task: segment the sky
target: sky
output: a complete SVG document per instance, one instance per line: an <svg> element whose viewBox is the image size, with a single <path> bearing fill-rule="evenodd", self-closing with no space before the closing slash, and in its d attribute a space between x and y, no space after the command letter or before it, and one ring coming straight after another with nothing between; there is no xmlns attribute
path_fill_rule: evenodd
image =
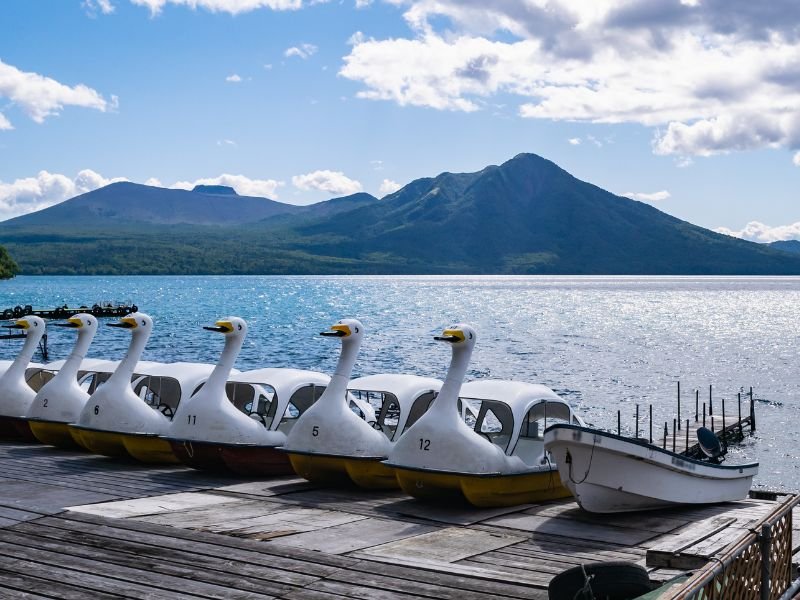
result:
<svg viewBox="0 0 800 600"><path fill-rule="evenodd" d="M528 151L551 160L578 178L702 226L757 241L800 238L800 1L787 0L338 0L5 0L0 5L0 220L37 210L120 179L183 189L201 183L232 185L238 192L301 205L362 191L381 197L418 178L448 172L472 172Z"/></svg>

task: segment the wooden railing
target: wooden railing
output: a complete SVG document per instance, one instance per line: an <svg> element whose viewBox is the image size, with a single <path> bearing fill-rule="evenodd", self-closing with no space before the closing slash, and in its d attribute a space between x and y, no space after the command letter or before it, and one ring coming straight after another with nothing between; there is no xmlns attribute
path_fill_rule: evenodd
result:
<svg viewBox="0 0 800 600"><path fill-rule="evenodd" d="M658 600L777 600L791 584L792 536L792 510L800 501L800 495L789 495L767 516L755 524L745 536L731 545L677 589L671 589Z"/></svg>

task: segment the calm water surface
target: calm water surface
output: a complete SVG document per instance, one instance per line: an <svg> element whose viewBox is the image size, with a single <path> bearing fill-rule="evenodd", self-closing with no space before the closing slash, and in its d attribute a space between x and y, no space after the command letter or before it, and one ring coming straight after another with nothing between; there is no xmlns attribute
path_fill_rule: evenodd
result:
<svg viewBox="0 0 800 600"><path fill-rule="evenodd" d="M694 389L701 389L701 403L713 383L716 411L723 396L734 411L736 393L753 385L757 399L758 432L743 446L731 452L731 460L760 460L759 486L800 490L800 381L797 352L800 323L800 278L570 277L21 277L0 283L0 309L25 304L50 308L64 303L74 306L105 300L131 300L154 318L155 328L144 357L149 360L215 362L222 345L222 337L201 329L223 316L236 315L247 319L251 329L236 367L244 369L283 365L331 372L337 358L338 344L317 334L342 317L359 317L367 331L355 375L402 371L443 378L450 350L431 338L452 321L472 323L479 335L468 378L510 378L546 384L567 398L592 425L616 429L617 409L622 411L623 429L632 434L636 404L641 405L641 430L646 434L647 405L653 404L657 431L675 416L677 381L684 391L683 414L694 413ZM120 330L101 328L89 354L98 358L118 359L123 355L130 337ZM75 337L67 329L50 328L50 360L66 357ZM20 346L19 341L0 341L0 359L13 358Z"/></svg>

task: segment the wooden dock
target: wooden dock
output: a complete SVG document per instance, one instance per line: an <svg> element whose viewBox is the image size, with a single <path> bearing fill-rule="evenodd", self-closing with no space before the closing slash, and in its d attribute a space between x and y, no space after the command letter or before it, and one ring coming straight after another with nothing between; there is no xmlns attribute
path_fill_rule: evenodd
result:
<svg viewBox="0 0 800 600"><path fill-rule="evenodd" d="M713 560L724 548L779 505L776 500L750 499L724 505L632 514L593 516L566 501L491 510L422 504L396 492L371 493L354 489L323 489L296 478L247 481L211 476L180 467L156 467L35 445L0 443L0 598L225 598L342 600L346 598L476 600L492 597L546 599L549 579L565 569L586 562L625 560L646 565L653 580L663 581ZM791 549L796 557L800 535L795 530Z"/></svg>

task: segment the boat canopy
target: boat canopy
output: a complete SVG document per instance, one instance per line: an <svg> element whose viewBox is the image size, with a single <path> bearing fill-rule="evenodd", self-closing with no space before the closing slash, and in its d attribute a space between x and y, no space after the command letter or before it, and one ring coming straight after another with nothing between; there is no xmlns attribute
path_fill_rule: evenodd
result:
<svg viewBox="0 0 800 600"><path fill-rule="evenodd" d="M257 414L270 431L286 428L320 397L330 381L329 376L313 371L288 368L264 368L231 374L226 387L227 396L238 408L251 415Z"/></svg>
<svg viewBox="0 0 800 600"><path fill-rule="evenodd" d="M183 362L171 363L139 362L132 378L133 392L148 404L161 410L170 418L180 402L189 398L207 379L215 365L201 363Z"/></svg>
<svg viewBox="0 0 800 600"><path fill-rule="evenodd" d="M351 380L348 386L348 391L354 398L369 402L376 412L373 427L384 432L389 440L394 441L423 414L425 413L442 386L442 382L434 378L405 374L376 374Z"/></svg>
<svg viewBox="0 0 800 600"><path fill-rule="evenodd" d="M556 422L583 425L582 419L576 415L570 405L545 385L505 380L479 380L464 384L459 395L463 402L479 403L475 427L476 432L487 437L494 443L502 448L507 455L519 455L528 463L534 452L538 454L543 436L544 430L549 423ZM522 440L536 442L536 448L531 447L530 452L523 448Z"/></svg>

